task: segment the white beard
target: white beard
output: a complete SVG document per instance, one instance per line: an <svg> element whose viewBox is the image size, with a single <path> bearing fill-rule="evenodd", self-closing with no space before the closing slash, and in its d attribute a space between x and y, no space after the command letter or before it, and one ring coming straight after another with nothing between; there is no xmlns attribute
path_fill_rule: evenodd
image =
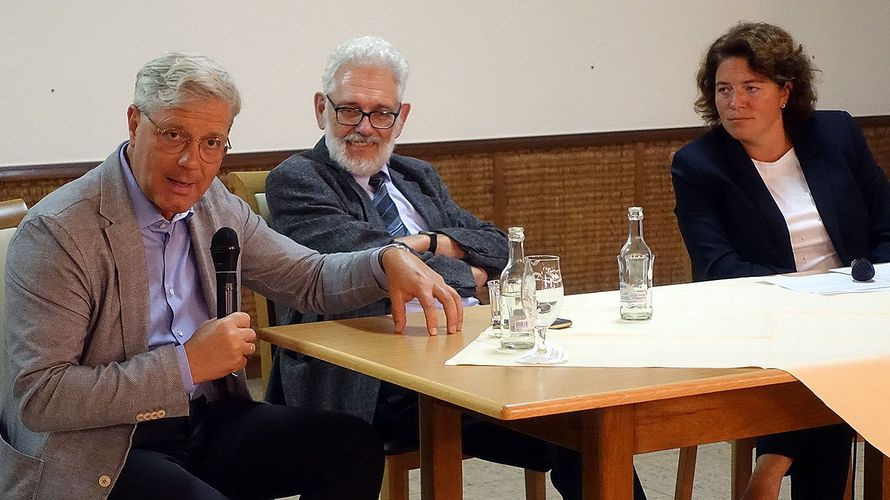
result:
<svg viewBox="0 0 890 500"><path fill-rule="evenodd" d="M355 131L342 138L335 137L327 112L324 116L325 128L325 141L331 158L354 176L363 177L368 177L379 172L388 161L394 149L395 138L386 143L381 143L377 137L367 137ZM369 143L374 143L380 146L378 155L372 159L351 158L346 151L346 142Z"/></svg>

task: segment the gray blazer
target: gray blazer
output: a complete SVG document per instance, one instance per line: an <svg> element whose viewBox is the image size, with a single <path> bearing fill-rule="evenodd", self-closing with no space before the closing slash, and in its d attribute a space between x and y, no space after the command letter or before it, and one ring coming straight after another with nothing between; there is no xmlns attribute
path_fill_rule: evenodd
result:
<svg viewBox="0 0 890 500"><path fill-rule="evenodd" d="M188 415L189 407L173 345L148 350L148 278L141 237L125 186L117 151L96 168L44 198L31 209L10 244L6 274L7 300L6 357L0 424L0 488L5 498L104 498L112 488L128 453L137 420ZM205 300L215 318L215 278L209 247L212 236L219 227L228 226L237 232L242 249L240 267L243 284L306 311L342 311L379 300L384 294L370 270L370 251L324 257L269 229L251 209L216 180L195 206L189 227ZM214 381L209 397L249 398L244 376Z"/></svg>
<svg viewBox="0 0 890 500"><path fill-rule="evenodd" d="M380 247L393 242L368 196L349 172L332 160L323 137L313 149L293 155L271 171L266 180L266 198L269 205L271 227L298 242L323 253L343 252ZM475 285L470 266L483 267L491 277L497 277L506 264L508 255L507 237L493 224L481 220L457 205L432 165L414 158L392 154L388 166L392 181L429 225L429 230L448 235L467 252L464 260L426 253L419 256L464 298L475 294ZM380 381L295 353L280 350L274 361L267 400L298 406L343 411L372 421ZM321 316L279 307L279 321L284 324L387 314L391 311L389 300L385 299L363 307L356 307L347 313Z"/></svg>

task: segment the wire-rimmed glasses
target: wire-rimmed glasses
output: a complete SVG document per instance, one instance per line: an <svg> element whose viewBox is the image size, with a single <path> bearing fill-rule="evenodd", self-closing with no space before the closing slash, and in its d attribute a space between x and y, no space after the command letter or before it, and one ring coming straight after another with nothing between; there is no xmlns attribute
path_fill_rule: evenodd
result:
<svg viewBox="0 0 890 500"><path fill-rule="evenodd" d="M191 143L195 140L190 134L179 129L173 128L161 129L159 125L152 119L148 113L140 109L140 112L157 128L156 133L158 137L158 146L161 151L167 154L179 154L186 150ZM208 163L213 163L221 161L231 147L231 144L228 138L209 136L199 140L199 155L202 160Z"/></svg>

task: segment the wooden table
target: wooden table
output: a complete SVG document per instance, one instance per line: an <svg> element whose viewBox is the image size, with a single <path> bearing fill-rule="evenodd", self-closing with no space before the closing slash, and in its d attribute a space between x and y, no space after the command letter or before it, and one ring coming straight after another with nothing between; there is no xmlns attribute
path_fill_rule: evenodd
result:
<svg viewBox="0 0 890 500"><path fill-rule="evenodd" d="M588 368L551 367L444 366L445 362L476 337L462 334L428 337L421 314L412 314L405 335L392 335L392 321L388 316L276 327L259 330L263 340L420 392L422 498L427 499L456 499L462 497L460 414L464 412L495 420L503 425L581 451L583 458L583 495L585 499L632 499L632 471L634 454L831 424L842 421L795 378L780 370L748 369ZM870 449L866 464L866 499L889 498L883 455ZM466 308L464 330L481 332L489 320L488 307Z"/></svg>

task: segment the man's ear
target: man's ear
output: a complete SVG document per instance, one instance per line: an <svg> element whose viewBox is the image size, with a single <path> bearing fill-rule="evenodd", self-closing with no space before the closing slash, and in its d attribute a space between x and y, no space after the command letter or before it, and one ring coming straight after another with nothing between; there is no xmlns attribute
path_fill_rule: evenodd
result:
<svg viewBox="0 0 890 500"><path fill-rule="evenodd" d="M314 96L314 106L315 114L318 126L321 130L325 130L325 126L323 116L327 102L324 94L320 92L316 92Z"/></svg>
<svg viewBox="0 0 890 500"><path fill-rule="evenodd" d="M135 140L136 130L138 126L141 116L141 112L135 104L130 104L127 110L128 134L131 145Z"/></svg>
<svg viewBox="0 0 890 500"><path fill-rule="evenodd" d="M410 103L402 103L399 116L396 121L393 133L395 137L399 137L402 131L402 129L409 115L411 107Z"/></svg>

